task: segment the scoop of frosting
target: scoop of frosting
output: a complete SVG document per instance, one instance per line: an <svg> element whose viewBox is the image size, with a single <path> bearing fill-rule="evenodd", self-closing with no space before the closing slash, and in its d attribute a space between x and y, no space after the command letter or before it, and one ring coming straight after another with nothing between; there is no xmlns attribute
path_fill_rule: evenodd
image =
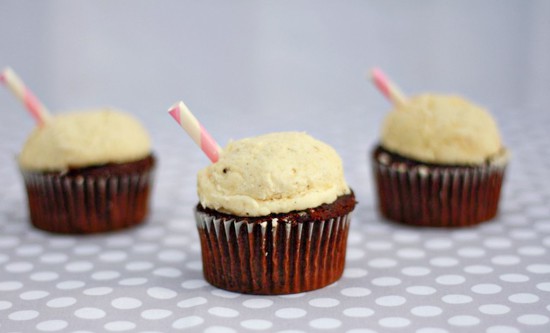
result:
<svg viewBox="0 0 550 333"><path fill-rule="evenodd" d="M316 207L326 203L333 203L339 196L350 193L344 177L341 159L334 149L304 133L294 132L282 132L234 141L228 144L221 154L218 161L198 172L198 194L202 206L222 212L239 216L264 216L273 213L282 213Z"/></svg>
<svg viewBox="0 0 550 333"><path fill-rule="evenodd" d="M499 154L503 148L499 131L495 121L487 111L457 96L449 96L425 94L411 98L403 105L396 106L394 110L387 115L383 126L381 143L384 148L407 157L428 163L447 164L480 164Z"/></svg>
<svg viewBox="0 0 550 333"><path fill-rule="evenodd" d="M42 126L36 128L29 136L18 158L21 169L39 171L61 171L74 168L101 165L109 163L122 163L135 161L147 157L151 152L151 143L148 133L136 119L126 113L107 108L102 109L86 110L55 115L52 119Z"/></svg>

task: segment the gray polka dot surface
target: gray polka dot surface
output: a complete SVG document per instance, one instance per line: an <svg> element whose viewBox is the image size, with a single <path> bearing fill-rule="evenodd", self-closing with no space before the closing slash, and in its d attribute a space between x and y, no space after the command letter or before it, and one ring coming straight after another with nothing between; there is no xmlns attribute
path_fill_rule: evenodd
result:
<svg viewBox="0 0 550 333"><path fill-rule="evenodd" d="M346 129L323 126L336 120L328 117L316 123L301 123L300 127L334 146L343 157L348 181L355 191L359 202L352 219L349 237L346 268L342 280L321 290L287 296L256 296L231 293L210 286L202 277L199 242L192 211L196 203L195 174L208 163L177 125L151 117L149 124L159 161L151 215L147 223L139 227L115 233L89 236L69 236L44 233L29 226L23 189L14 160L9 159L0 166L3 195L0 205L0 332L123 332L306 332L346 332L350 333L399 332L431 333L460 332L510 333L550 331L550 191L550 154L546 124L550 122L550 114L534 109L520 110L501 111L497 116L506 142L514 154L507 173L499 217L492 221L472 228L449 230L410 228L384 220L377 214L367 151L376 143L365 138L362 121L348 121ZM237 115L233 120L213 125L216 139L223 140L242 137L227 130L238 127L243 118ZM2 146L2 156L14 155L22 143L24 135L14 130ZM251 135L280 130L270 122L259 125ZM350 112L358 119L366 119L362 109Z"/></svg>

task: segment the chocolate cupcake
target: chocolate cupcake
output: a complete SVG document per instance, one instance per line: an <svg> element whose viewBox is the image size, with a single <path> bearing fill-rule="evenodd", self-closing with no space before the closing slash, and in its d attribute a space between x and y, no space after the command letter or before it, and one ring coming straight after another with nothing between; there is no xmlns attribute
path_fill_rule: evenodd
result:
<svg viewBox="0 0 550 333"><path fill-rule="evenodd" d="M301 292L321 288L338 280L344 270L347 237L351 214L356 204L354 195L346 183L340 158L331 147L303 133L288 132L270 134L232 142L223 150L218 161L198 173L198 193L200 201L196 208L196 218L201 244L204 276L206 280L216 287L241 293L275 295Z"/></svg>
<svg viewBox="0 0 550 333"><path fill-rule="evenodd" d="M36 227L43 230L59 233L86 234L111 231L128 227L142 223L148 212L149 200L155 163L148 134L139 122L128 114L110 109L102 109L60 114L55 116L42 126L37 127L28 138L18 158L19 165L26 187L31 222Z"/></svg>
<svg viewBox="0 0 550 333"><path fill-rule="evenodd" d="M382 132L381 142L375 148L372 154L372 160L380 210L385 218L415 226L440 227L457 227L470 226L493 218L497 213L500 194L508 158L508 151L504 147L495 121L487 111L456 96L426 95L414 97L399 105L386 117Z"/></svg>

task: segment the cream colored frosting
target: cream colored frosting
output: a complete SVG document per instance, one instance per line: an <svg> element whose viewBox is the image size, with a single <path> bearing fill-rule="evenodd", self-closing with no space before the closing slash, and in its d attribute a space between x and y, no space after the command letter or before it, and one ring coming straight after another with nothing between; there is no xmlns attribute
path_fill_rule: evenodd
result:
<svg viewBox="0 0 550 333"><path fill-rule="evenodd" d="M304 133L294 132L281 132L230 142L222 152L218 161L198 172L198 194L202 206L222 212L240 216L264 216L273 213L282 213L316 207L326 203L333 203L339 196L350 193L344 177L341 159L334 149Z"/></svg>
<svg viewBox="0 0 550 333"><path fill-rule="evenodd" d="M487 111L457 96L450 96L425 94L411 98L403 105L398 106L387 115L383 126L381 143L384 148L407 157L428 163L447 164L480 164L502 153L504 149L501 140L500 134L495 121Z"/></svg>
<svg viewBox="0 0 550 333"><path fill-rule="evenodd" d="M74 168L114 163L132 162L147 157L151 152L151 145L149 135L141 124L133 117L126 113L107 108L102 109L86 110L76 112L64 113L56 115L44 125L36 128L29 136L19 156L19 164L22 169L37 171L62 171L72 167Z"/></svg>

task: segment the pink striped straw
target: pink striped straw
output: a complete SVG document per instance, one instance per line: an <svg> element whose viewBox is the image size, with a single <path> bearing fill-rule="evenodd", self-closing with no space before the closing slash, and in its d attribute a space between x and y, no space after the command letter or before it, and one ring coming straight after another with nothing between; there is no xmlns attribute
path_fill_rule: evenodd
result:
<svg viewBox="0 0 550 333"><path fill-rule="evenodd" d="M180 101L171 107L168 112L174 119L188 134L207 156L213 163L216 163L222 150L216 142L199 122L182 101Z"/></svg>
<svg viewBox="0 0 550 333"><path fill-rule="evenodd" d="M397 104L404 104L407 100L405 96L397 86L389 80L387 76L378 68L374 68L371 72L371 78L376 86L392 103Z"/></svg>
<svg viewBox="0 0 550 333"><path fill-rule="evenodd" d="M35 119L39 126L41 126L45 123L50 120L51 116L48 110L25 85L16 73L12 69L8 67L0 75L0 82L5 83L16 97L20 100Z"/></svg>

